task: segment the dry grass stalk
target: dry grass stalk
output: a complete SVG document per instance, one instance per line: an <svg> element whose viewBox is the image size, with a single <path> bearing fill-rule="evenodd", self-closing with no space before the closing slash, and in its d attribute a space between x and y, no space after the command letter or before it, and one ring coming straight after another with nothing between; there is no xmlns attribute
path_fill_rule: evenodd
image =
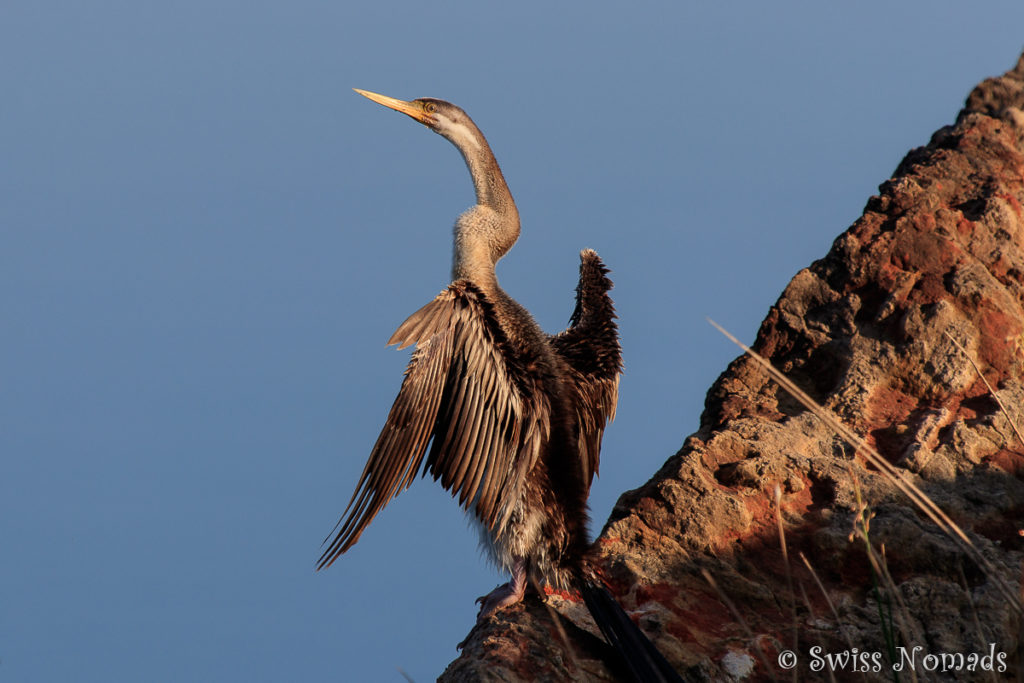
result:
<svg viewBox="0 0 1024 683"><path fill-rule="evenodd" d="M1000 399L994 389L983 374L980 368L973 358L962 345L947 332L945 332L946 336L964 355L970 363L1003 413L1021 444L1024 445L1024 437L1013 418L1010 415L1006 407Z"/></svg>
<svg viewBox="0 0 1024 683"><path fill-rule="evenodd" d="M756 638L739 611L728 597L720 588L709 571L702 568L701 573L710 586L715 590L723 604L725 604L741 627L750 642L754 644L759 659L773 681L778 681L766 655L761 646L760 641Z"/></svg>
<svg viewBox="0 0 1024 683"><path fill-rule="evenodd" d="M715 322L709 319L712 325L769 372L775 381L859 452L895 486L903 493L930 519L963 548L968 555L978 564L1018 614L1024 613L1020 598L1005 582L992 564L977 548L960 527L919 488L910 480L908 475L892 465L858 435L828 410L816 402L770 363Z"/></svg>
<svg viewBox="0 0 1024 683"><path fill-rule="evenodd" d="M781 512L782 494L781 489L777 484L774 489L775 499L775 511L781 549L789 593L793 600L792 605L793 635L792 648L794 652L799 652L799 625L796 607L792 573L790 567L784 529ZM798 681L798 670L794 667L792 674L794 682Z"/></svg>

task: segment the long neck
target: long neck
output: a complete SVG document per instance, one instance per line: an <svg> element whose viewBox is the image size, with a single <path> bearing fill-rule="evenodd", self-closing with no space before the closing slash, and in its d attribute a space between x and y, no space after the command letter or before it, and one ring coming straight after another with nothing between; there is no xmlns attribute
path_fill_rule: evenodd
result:
<svg viewBox="0 0 1024 683"><path fill-rule="evenodd" d="M477 129L473 135L460 135L449 138L462 154L474 184L477 203L458 218L455 225L455 239L452 272L453 279L468 278L487 290L498 287L494 267L497 262L512 246L518 238L520 228L518 211L503 175L489 146Z"/></svg>
<svg viewBox="0 0 1024 683"><path fill-rule="evenodd" d="M466 145L457 145L462 153L464 159L473 181L477 201L477 205L488 207L500 213L512 213L518 221L518 213L512 196L494 155L485 139L481 135L474 141L479 147L471 146L467 149Z"/></svg>

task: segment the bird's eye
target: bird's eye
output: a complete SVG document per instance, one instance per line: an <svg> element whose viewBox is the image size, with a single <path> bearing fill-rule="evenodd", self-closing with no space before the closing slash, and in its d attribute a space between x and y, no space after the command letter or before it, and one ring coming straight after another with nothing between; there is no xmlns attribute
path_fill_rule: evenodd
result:
<svg viewBox="0 0 1024 683"><path fill-rule="evenodd" d="M424 111L431 114L436 111L436 104L431 102L424 103Z"/></svg>

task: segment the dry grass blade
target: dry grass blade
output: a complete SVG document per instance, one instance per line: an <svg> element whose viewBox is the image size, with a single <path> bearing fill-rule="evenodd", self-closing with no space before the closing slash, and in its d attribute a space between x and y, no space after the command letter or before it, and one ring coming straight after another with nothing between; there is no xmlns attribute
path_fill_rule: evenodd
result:
<svg viewBox="0 0 1024 683"><path fill-rule="evenodd" d="M798 581L797 582L803 602L813 623L816 619L814 608L806 591L802 582ZM836 681L834 673L830 667L825 667L825 671L827 672L829 679L832 683ZM798 681L798 675L794 672L794 679ZM862 673L862 678L865 678Z"/></svg>
<svg viewBox="0 0 1024 683"><path fill-rule="evenodd" d="M824 598L835 620L837 627L841 624L842 620L822 581L805 555L800 551L799 556L812 576ZM845 640L851 652L855 647L848 634L840 629Z"/></svg>
<svg viewBox="0 0 1024 683"><path fill-rule="evenodd" d="M962 546L967 554L982 568L1017 613L1024 613L1019 596L1007 585L990 561L982 554L959 526L923 492L900 471L886 460L873 448L829 411L817 403L769 362L712 320L708 319L712 325L769 372L775 381L859 452L895 486L911 500L925 515Z"/></svg>
<svg viewBox="0 0 1024 683"><path fill-rule="evenodd" d="M755 646L758 657L773 681L777 681L774 671L769 662L759 642L734 604L720 588L710 573L707 569L701 569L701 573L710 586L716 591L721 601L725 604L744 631L748 638Z"/></svg>
<svg viewBox="0 0 1024 683"><path fill-rule="evenodd" d="M947 332L945 332L947 337L964 355L968 360L1007 419L1010 425L1021 444L1024 445L1024 437L1014 420L1010 415L1007 409L996 393L994 389L984 376L980 368L973 358L962 345Z"/></svg>
<svg viewBox="0 0 1024 683"><path fill-rule="evenodd" d="M864 539L866 543L868 559L873 569L882 580L886 590L897 602L898 609L892 612L898 623L905 643L922 643L927 641L912 627L913 621L910 616L909 610L903 600L902 595L888 570L884 557L879 558L865 535ZM912 681L917 681L916 670L912 667L908 669Z"/></svg>
<svg viewBox="0 0 1024 683"><path fill-rule="evenodd" d="M789 593L791 597L795 595L793 584L792 572L790 567L781 510L782 498L781 489L777 484L774 489L776 518L781 549ZM792 650L799 652L799 625L795 599L792 606L793 632ZM798 672L795 667L792 673L794 682L799 680Z"/></svg>

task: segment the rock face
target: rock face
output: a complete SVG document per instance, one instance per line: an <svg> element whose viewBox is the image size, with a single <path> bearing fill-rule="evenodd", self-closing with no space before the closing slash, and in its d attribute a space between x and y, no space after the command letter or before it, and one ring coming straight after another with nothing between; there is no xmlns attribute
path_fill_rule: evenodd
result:
<svg viewBox="0 0 1024 683"><path fill-rule="evenodd" d="M975 550L971 552L931 521L882 473L774 382L763 368L746 355L735 360L710 389L699 429L647 484L622 496L597 542L607 582L627 609L671 662L691 680L819 680L893 680L892 663L904 664L899 680L1009 680L1023 676L1020 597L1024 543L1024 446L996 398L1023 424L1024 386L1024 56L1010 73L983 82L971 93L955 124L935 132L928 146L912 150L826 256L795 276L761 326L753 348L861 436L964 529ZM461 656L440 676L443 681L617 680L606 649L582 607L569 596L554 595L506 611L472 634ZM786 654L795 653L796 669L785 669Z"/></svg>

